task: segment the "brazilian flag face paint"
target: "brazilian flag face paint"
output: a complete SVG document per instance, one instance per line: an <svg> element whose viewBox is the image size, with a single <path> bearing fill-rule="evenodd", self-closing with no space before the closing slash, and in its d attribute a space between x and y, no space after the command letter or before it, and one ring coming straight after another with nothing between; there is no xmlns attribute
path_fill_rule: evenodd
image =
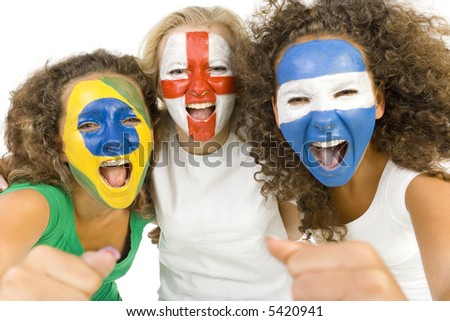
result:
<svg viewBox="0 0 450 321"><path fill-rule="evenodd" d="M150 125L150 120L145 105L137 88L134 84L122 77L104 76L96 79L83 80L75 84L69 94L67 102L63 136L64 150L72 173L81 186L95 198L111 208L125 208L131 205L141 187L148 168L153 144L153 135Z"/></svg>

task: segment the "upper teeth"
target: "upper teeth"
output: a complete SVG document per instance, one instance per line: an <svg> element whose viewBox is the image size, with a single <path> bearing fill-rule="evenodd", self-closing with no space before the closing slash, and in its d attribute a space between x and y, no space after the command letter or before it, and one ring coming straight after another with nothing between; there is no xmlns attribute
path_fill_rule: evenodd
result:
<svg viewBox="0 0 450 321"><path fill-rule="evenodd" d="M129 164L129 160L123 159L119 159L115 160L105 161L101 164L101 167L111 167L120 166L125 164Z"/></svg>
<svg viewBox="0 0 450 321"><path fill-rule="evenodd" d="M190 108L198 109L202 109L214 106L214 104L209 102L205 103L200 103L188 104L187 107Z"/></svg>
<svg viewBox="0 0 450 321"><path fill-rule="evenodd" d="M347 141L343 140L331 140L333 141L319 142L313 142L311 145L318 148L327 148L336 146Z"/></svg>

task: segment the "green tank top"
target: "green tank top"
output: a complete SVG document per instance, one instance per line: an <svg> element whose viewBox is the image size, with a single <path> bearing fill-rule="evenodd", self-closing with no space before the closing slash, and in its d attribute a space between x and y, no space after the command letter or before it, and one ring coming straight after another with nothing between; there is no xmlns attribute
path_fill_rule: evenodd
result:
<svg viewBox="0 0 450 321"><path fill-rule="evenodd" d="M29 183L17 183L12 185L0 195L18 190L27 189L35 190L42 194L48 202L50 210L50 216L48 225L46 229L35 246L41 244L48 245L79 256L83 254L84 250L80 242L75 229L74 218L74 210L71 198L66 192L61 189L54 186L41 184L33 185ZM95 301L116 301L121 299L117 286L115 281L127 273L135 257L140 242L142 237L143 229L153 219L143 219L138 213L132 212L130 218L130 249L128 255L120 262L116 266L109 276L104 280L102 285L92 298Z"/></svg>

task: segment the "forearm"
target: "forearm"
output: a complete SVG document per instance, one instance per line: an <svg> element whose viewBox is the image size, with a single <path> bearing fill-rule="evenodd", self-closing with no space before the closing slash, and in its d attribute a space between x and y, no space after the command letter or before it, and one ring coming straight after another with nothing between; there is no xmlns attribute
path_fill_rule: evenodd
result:
<svg viewBox="0 0 450 321"><path fill-rule="evenodd" d="M284 202L279 204L279 209L282 220L289 240L295 241L301 238L301 234L299 230L299 227L301 223L300 214L296 205L292 203L288 202Z"/></svg>

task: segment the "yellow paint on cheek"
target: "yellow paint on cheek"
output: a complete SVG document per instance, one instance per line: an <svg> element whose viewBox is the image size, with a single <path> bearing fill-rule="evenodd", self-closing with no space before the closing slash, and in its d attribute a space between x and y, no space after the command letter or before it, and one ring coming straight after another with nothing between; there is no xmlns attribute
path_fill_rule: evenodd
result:
<svg viewBox="0 0 450 321"><path fill-rule="evenodd" d="M140 189L142 182L147 170L153 144L153 134L142 114L140 114L137 108L110 86L99 80L87 80L82 81L75 85L70 94L67 104L66 120L64 126L64 133L62 138L65 146L65 151L70 165L76 169L77 174L73 171L75 177L80 183L90 194L109 206L113 208L125 208L130 206ZM129 160L132 167L132 172L128 184L119 188L114 188L106 184L103 180L99 172L100 165L105 161L113 159L118 157L99 156L93 155L85 145L83 137L78 129L78 117L85 107L90 103L101 98L115 98L120 100L127 104L141 121L135 128L139 137L140 146L130 154L120 156Z"/></svg>

